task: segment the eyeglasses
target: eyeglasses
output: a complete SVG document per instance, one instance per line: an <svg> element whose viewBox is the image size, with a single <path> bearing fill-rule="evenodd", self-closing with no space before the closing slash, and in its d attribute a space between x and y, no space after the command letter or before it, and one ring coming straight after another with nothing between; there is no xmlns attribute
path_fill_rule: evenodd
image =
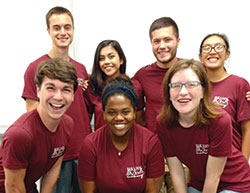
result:
<svg viewBox="0 0 250 193"><path fill-rule="evenodd" d="M169 83L168 86L175 91L179 91L181 90L184 85L187 90L191 90L199 86L200 85L202 85L202 83L198 81L190 81L183 83L179 82Z"/></svg>
<svg viewBox="0 0 250 193"><path fill-rule="evenodd" d="M211 47L213 46L207 45L202 47L202 52L205 53L210 53L212 50L213 48L215 51L215 52L219 53L224 51L226 47L227 46L223 45L218 44L218 45Z"/></svg>

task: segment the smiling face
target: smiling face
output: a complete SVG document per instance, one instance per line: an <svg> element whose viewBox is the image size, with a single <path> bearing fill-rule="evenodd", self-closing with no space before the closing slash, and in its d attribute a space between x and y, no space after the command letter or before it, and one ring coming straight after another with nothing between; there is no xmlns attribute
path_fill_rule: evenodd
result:
<svg viewBox="0 0 250 193"><path fill-rule="evenodd" d="M170 67L168 64L174 59L176 58L176 54L178 46L180 40L176 36L174 32L174 30L172 26L168 27L165 27L152 31L152 40L151 38L152 48L153 52L157 60L158 65L160 65Z"/></svg>
<svg viewBox="0 0 250 193"><path fill-rule="evenodd" d="M224 63L226 59L227 60L230 54L230 52L226 50L226 45L225 41L220 37L215 35L207 38L203 43L202 47L209 46L214 47L219 45L223 46L221 52L216 52L215 48L211 49L211 51L207 53L203 51L199 54L200 60L208 70L212 70L212 71L225 68L224 67Z"/></svg>
<svg viewBox="0 0 250 193"><path fill-rule="evenodd" d="M129 99L123 95L119 94L116 94L109 97L106 104L104 114L104 118L110 130L111 138L129 138L130 133L133 122L134 124L135 116L135 111Z"/></svg>
<svg viewBox="0 0 250 193"><path fill-rule="evenodd" d="M53 45L53 47L62 48L68 48L71 43L73 39L74 28L73 25L71 17L67 14L63 13L65 14L53 14L49 19L49 28L47 29L49 34L51 37Z"/></svg>
<svg viewBox="0 0 250 193"><path fill-rule="evenodd" d="M113 47L109 45L110 46L103 47L100 51L99 64L101 69L103 73L105 73L108 78L114 78L120 75L120 64L121 66L123 62L120 58L118 53Z"/></svg>
<svg viewBox="0 0 250 193"><path fill-rule="evenodd" d="M186 88L184 85L180 90L176 90L172 88L170 88L170 99L174 107L174 108L178 111L180 119L182 117L188 117L192 119L194 116L199 106L200 102L200 101L203 97L203 90L201 85L199 85L193 88ZM191 69L190 68L186 68L175 73L171 79L171 83L178 83L176 82L185 83L191 81L200 81L198 77L195 72Z"/></svg>
<svg viewBox="0 0 250 193"><path fill-rule="evenodd" d="M45 123L50 123L59 122L61 118L71 104L73 100L74 96L74 91L73 84L63 82L57 79L51 79L45 76L41 85L40 88L37 88L37 94L39 99L39 103L37 109L42 120L44 124L48 127L50 126Z"/></svg>

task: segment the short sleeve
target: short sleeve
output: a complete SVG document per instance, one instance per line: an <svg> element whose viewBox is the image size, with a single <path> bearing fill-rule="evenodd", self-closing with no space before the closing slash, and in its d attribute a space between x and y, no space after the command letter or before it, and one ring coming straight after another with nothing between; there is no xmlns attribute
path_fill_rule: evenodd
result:
<svg viewBox="0 0 250 193"><path fill-rule="evenodd" d="M162 176L164 173L164 157L162 147L159 140L155 135L148 143L153 145L148 155L147 164L147 175L146 173L147 178L154 178Z"/></svg>
<svg viewBox="0 0 250 193"><path fill-rule="evenodd" d="M7 130L4 135L2 140L2 144L3 160L3 165L5 168L12 169L22 169L27 168L28 164L30 152L31 152L32 144L31 137L28 132L27 132L19 126L13 126Z"/></svg>
<svg viewBox="0 0 250 193"><path fill-rule="evenodd" d="M226 112L222 112L222 115L219 117L213 120L212 124L210 124L209 133L209 154L216 157L230 156L232 152L232 124L231 119L228 113Z"/></svg>
<svg viewBox="0 0 250 193"><path fill-rule="evenodd" d="M95 148L94 149L93 145L87 136L84 140L82 144L78 160L78 177L83 180L90 181L95 181L96 173L96 158L97 160Z"/></svg>

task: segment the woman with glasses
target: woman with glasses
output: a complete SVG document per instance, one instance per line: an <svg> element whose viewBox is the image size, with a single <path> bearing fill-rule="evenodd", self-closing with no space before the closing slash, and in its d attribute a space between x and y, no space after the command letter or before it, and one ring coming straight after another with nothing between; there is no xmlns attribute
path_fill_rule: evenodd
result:
<svg viewBox="0 0 250 193"><path fill-rule="evenodd" d="M249 160L250 150L250 104L245 98L245 93L250 90L249 83L244 79L235 75L229 74L225 69L224 65L225 61L229 58L230 54L230 48L228 39L225 34L208 34L202 41L200 47L200 51L199 56L201 61L205 67L210 81L212 86L212 101L220 106L229 113L232 119L233 129L233 142L236 147L240 150L247 160Z"/></svg>
<svg viewBox="0 0 250 193"><path fill-rule="evenodd" d="M232 131L231 118L226 112L211 101L210 83L208 79L206 71L200 62L193 60L180 60L169 69L164 78L163 83L163 93L164 101L162 109L158 117L157 123L158 135L162 144L165 156L167 160L174 187L176 193L214 193L219 192L223 193L232 192L250 192L250 168L247 161L238 149L232 145ZM182 162L190 169L190 180L187 187L185 180Z"/></svg>

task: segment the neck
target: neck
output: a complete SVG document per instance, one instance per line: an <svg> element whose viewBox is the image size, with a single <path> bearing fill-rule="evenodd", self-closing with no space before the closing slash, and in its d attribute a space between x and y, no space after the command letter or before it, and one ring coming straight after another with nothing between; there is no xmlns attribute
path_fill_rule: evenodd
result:
<svg viewBox="0 0 250 193"><path fill-rule="evenodd" d="M51 58L60 58L64 60L69 61L69 56L68 54L69 48L59 48L53 47L48 54Z"/></svg>
<svg viewBox="0 0 250 193"><path fill-rule="evenodd" d="M207 71L208 77L211 82L217 82L223 80L229 76L230 74L225 71L224 68L219 68L221 69L213 70L207 69Z"/></svg>
<svg viewBox="0 0 250 193"><path fill-rule="evenodd" d="M126 135L121 137L117 136L116 136L110 132L111 140L114 146L117 150L121 152L125 150L128 145L130 139L131 131L131 129Z"/></svg>
<svg viewBox="0 0 250 193"><path fill-rule="evenodd" d="M37 108L37 110L42 122L49 131L53 133L56 132L58 126L60 122L60 120L55 120L51 119L47 116L45 115L39 105Z"/></svg>
<svg viewBox="0 0 250 193"><path fill-rule="evenodd" d="M158 67L166 69L171 67L171 66L177 62L177 58L175 57L170 60L171 61L165 62L161 62L157 60L157 65Z"/></svg>
<svg viewBox="0 0 250 193"><path fill-rule="evenodd" d="M187 128L188 128L194 125L193 115L179 115L179 123L182 127Z"/></svg>

